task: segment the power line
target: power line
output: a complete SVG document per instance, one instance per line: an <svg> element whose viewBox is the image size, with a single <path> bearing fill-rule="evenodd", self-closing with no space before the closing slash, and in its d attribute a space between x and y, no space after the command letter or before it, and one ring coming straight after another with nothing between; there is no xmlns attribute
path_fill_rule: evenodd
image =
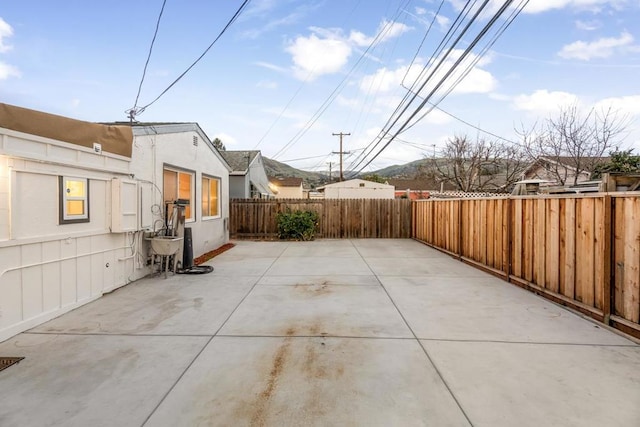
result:
<svg viewBox="0 0 640 427"><path fill-rule="evenodd" d="M153 100L144 106L131 110L132 119L146 110L146 109L157 101L187 74L208 52L227 30L237 19L242 13L250 1L251 0L244 0L243 2L232 17L213 41L196 60Z"/></svg>
<svg viewBox="0 0 640 427"><path fill-rule="evenodd" d="M166 3L166 0L163 0L162 6L157 20L155 29L153 37L150 46L146 61L144 66L143 71L142 77L140 82L135 100L134 105L131 109L126 111L129 115L130 120L133 121L134 113L136 110L143 83L145 79L147 68L149 63L153 48L158 32L160 23Z"/></svg>

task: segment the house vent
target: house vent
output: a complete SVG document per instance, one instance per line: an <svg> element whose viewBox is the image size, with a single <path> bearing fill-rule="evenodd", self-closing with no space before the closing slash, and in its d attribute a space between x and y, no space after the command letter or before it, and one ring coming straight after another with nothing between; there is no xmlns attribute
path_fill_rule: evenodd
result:
<svg viewBox="0 0 640 427"><path fill-rule="evenodd" d="M193 136L193 144L194 146L198 146L198 136Z"/></svg>

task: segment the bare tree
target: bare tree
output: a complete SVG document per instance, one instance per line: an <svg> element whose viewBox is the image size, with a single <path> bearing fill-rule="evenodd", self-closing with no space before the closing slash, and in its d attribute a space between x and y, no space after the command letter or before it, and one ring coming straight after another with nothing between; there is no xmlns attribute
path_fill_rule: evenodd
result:
<svg viewBox="0 0 640 427"><path fill-rule="evenodd" d="M619 146L626 130L627 118L621 116L610 108L600 110L592 109L585 114L580 112L579 105L575 104L571 106L561 108L557 116L548 118L540 125L535 125L529 129L523 129L518 132L523 139L524 147L532 159L547 172L548 176L562 185L569 184L576 184L581 176L594 170L597 165L603 161L603 154Z"/></svg>
<svg viewBox="0 0 640 427"><path fill-rule="evenodd" d="M527 163L525 154L516 146L510 146L496 141L480 139L473 141L466 136L456 136L448 140L439 159L432 159L432 166L436 179L454 184L459 190L467 192L476 191L506 191L519 179Z"/></svg>

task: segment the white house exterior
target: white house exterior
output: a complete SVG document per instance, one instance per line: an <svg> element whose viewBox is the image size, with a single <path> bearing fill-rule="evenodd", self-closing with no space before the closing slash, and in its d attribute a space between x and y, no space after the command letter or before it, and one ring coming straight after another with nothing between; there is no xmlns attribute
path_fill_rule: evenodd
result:
<svg viewBox="0 0 640 427"><path fill-rule="evenodd" d="M274 192L277 199L299 199L304 198L303 182L302 178L288 177L270 177L269 180L270 186Z"/></svg>
<svg viewBox="0 0 640 427"><path fill-rule="evenodd" d="M229 192L230 198L248 199L251 198L273 198L274 194L269 186L269 180L266 173L261 153L259 150L242 151L231 151L228 150L220 152L231 168L229 179Z"/></svg>
<svg viewBox="0 0 640 427"><path fill-rule="evenodd" d="M194 219L185 225L193 228L194 257L227 242L228 194L228 167L196 124L177 125L131 126L100 125L7 105L0 105L0 341L98 298L103 294L149 274L153 270L149 263L149 242L142 237L161 223L164 178L176 170L190 172L195 205ZM219 189L217 215L201 216L201 177L220 179L215 182ZM194 146L196 136L204 141Z"/></svg>
<svg viewBox="0 0 640 427"><path fill-rule="evenodd" d="M318 188L319 192L324 192L325 199L394 199L395 195L395 187L391 185L373 182L360 179L354 179L330 184Z"/></svg>

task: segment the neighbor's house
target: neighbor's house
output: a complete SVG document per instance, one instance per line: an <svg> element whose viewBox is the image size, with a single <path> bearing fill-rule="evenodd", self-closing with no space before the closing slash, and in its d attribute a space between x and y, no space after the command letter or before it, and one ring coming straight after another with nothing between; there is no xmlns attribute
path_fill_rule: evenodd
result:
<svg viewBox="0 0 640 427"><path fill-rule="evenodd" d="M385 184L359 179L353 179L345 181L329 184L318 188L318 191L324 193L325 199L394 199L395 195L395 188L393 185Z"/></svg>
<svg viewBox="0 0 640 427"><path fill-rule="evenodd" d="M589 180L595 166L607 162L609 157L586 157L579 160L582 162L582 171L578 172L576 165L576 160L572 157L561 157L541 156L530 165L524 172L522 178L524 180L540 180L546 182L545 186L571 185Z"/></svg>
<svg viewBox="0 0 640 427"><path fill-rule="evenodd" d="M0 103L0 311L0 341L98 298L103 294L149 274L153 267L150 263L149 242L143 238L154 229L162 228L163 202L179 197L191 200L187 226L193 228L193 251L195 257L228 241L228 166L197 124L110 125L90 123Z"/></svg>
<svg viewBox="0 0 640 427"><path fill-rule="evenodd" d="M249 151L221 151L222 155L231 168L231 172L229 178L229 192L230 198L238 198L242 199L257 198L273 198L274 194L269 187L269 180L266 174L261 152L257 150Z"/></svg>
<svg viewBox="0 0 640 427"><path fill-rule="evenodd" d="M270 188L273 190L276 198L281 199L300 199L304 197L303 182L303 178L287 177L269 177Z"/></svg>

